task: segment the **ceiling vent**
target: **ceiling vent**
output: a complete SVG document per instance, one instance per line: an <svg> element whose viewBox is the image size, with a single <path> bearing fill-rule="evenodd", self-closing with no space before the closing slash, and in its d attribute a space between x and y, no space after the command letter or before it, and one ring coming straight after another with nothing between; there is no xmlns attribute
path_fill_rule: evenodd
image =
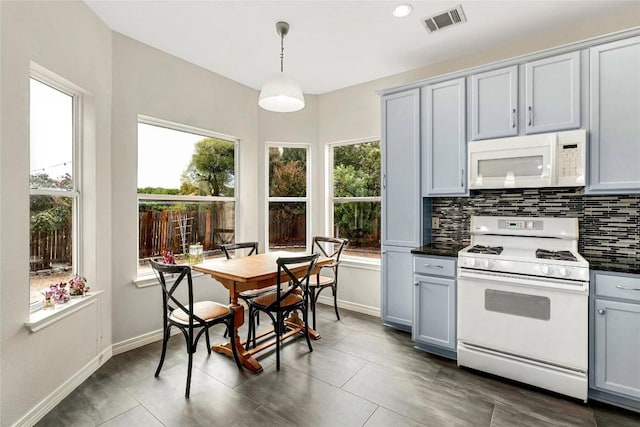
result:
<svg viewBox="0 0 640 427"><path fill-rule="evenodd" d="M431 33L452 26L466 22L467 20L461 5L459 5L453 9L434 15L434 16L423 19L423 23L428 31Z"/></svg>

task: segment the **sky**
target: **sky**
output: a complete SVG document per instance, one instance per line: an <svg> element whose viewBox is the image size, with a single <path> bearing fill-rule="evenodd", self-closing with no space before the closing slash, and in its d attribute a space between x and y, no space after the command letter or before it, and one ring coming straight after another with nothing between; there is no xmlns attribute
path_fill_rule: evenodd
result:
<svg viewBox="0 0 640 427"><path fill-rule="evenodd" d="M72 166L73 98L66 94L34 79L31 79L30 124L30 174L45 173L52 178L58 178L67 173L72 174ZM179 188L181 175L190 163L196 141L197 142L207 137L141 123L138 126L138 187L152 187Z"/></svg>
<svg viewBox="0 0 640 427"><path fill-rule="evenodd" d="M31 78L30 127L30 174L45 173L52 178L58 178L72 172L72 136L73 126L72 121L73 97Z"/></svg>

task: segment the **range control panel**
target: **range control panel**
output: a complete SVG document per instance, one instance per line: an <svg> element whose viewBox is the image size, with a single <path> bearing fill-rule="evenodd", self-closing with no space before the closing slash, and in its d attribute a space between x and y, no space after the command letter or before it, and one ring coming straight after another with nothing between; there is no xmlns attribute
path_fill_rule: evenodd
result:
<svg viewBox="0 0 640 427"><path fill-rule="evenodd" d="M504 230L543 230L543 221L537 220L498 220L498 228Z"/></svg>

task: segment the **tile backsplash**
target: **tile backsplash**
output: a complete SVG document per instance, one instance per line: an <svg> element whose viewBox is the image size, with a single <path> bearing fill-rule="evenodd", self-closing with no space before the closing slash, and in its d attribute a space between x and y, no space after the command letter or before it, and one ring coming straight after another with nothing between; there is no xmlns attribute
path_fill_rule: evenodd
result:
<svg viewBox="0 0 640 427"><path fill-rule="evenodd" d="M579 189L516 189L512 190L489 190L479 191L471 197L459 198L431 198L432 216L439 218L439 228L431 230L431 241L435 243L461 243L465 245L469 244L469 220L472 215L501 216L562 217L574 217L579 219L579 251L594 267L607 266L614 270L625 271L634 271L640 269L640 195L584 196ZM425 224L431 224L431 220L425 217Z"/></svg>

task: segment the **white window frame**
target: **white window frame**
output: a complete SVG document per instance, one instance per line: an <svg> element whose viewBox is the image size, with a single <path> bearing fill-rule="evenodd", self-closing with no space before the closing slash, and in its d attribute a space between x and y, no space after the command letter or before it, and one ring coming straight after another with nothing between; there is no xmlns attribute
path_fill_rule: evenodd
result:
<svg viewBox="0 0 640 427"><path fill-rule="evenodd" d="M209 130L139 114L137 123L150 125L164 128L172 130L185 132L203 136L205 138L211 138L222 139L234 143L234 197L222 196L171 195L167 194L153 194L137 193L137 179L136 182L137 204L136 215L139 211L139 202L144 200L163 201L207 202L234 201L234 235L237 241L238 235L239 201L240 185L240 181L238 176L239 168L239 151L240 139L233 136ZM144 283L145 279L149 278L149 274L140 274L139 268L139 227L136 240L136 251L137 257L136 261L137 277L134 282ZM139 226L139 219L136 217L136 222Z"/></svg>
<svg viewBox="0 0 640 427"><path fill-rule="evenodd" d="M327 236L333 236L334 224L334 205L336 201L343 202L378 202L382 203L382 195L373 197L334 197L334 149L337 147L375 142L381 143L381 137L367 137L356 139L332 142L327 144L325 153L326 161L326 171L325 175L327 178L325 183L327 199L325 215L325 232ZM372 258L349 255L344 251L340 259L358 264L363 264L380 265L381 258Z"/></svg>
<svg viewBox="0 0 640 427"><path fill-rule="evenodd" d="M275 142L269 141L265 143L265 189L266 201L264 214L265 222L265 252L270 252L270 247L269 232L270 228L269 217L269 204L272 202L304 202L306 205L305 224L305 238L306 250L309 251L311 242L311 232L312 228L311 219L311 195L312 191L311 184L312 169L311 152L311 144L307 143L289 142ZM304 148L306 151L306 197L271 197L269 194L270 181L269 183L269 150L272 148Z"/></svg>
<svg viewBox="0 0 640 427"><path fill-rule="evenodd" d="M83 109L82 102L82 90L65 79L32 62L30 70L30 80L33 79L71 97L72 101L72 189L41 188L29 187L30 196L54 196L71 197L73 201L72 206L72 273L82 275L82 251L80 245L82 241L82 195L81 191L82 185L82 134L83 126L82 113ZM42 301L30 303L30 313L42 309Z"/></svg>

